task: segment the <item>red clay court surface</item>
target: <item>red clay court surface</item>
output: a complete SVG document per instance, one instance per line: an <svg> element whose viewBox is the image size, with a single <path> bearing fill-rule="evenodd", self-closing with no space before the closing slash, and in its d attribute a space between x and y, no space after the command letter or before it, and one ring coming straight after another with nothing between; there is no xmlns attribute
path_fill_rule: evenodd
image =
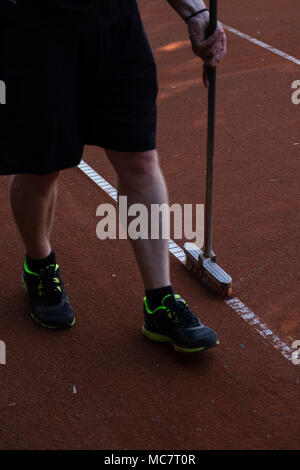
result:
<svg viewBox="0 0 300 470"><path fill-rule="evenodd" d="M299 79L300 37L299 28L300 6L298 0L273 0L271 9L268 0L254 0L250 3L233 0L223 0L220 4L220 18L223 23L290 55L294 61L228 31L228 55L218 69L214 247L218 262L234 279L235 308L207 293L174 256L170 255L173 284L203 321L218 331L221 346L202 354L180 355L167 345L155 345L141 336L143 286L128 242L123 240L100 241L96 236L98 204L111 202L108 196L77 167L61 175L59 200L53 241L77 318L76 326L70 331L55 333L41 328L30 321L27 297L20 286L24 250L11 217L7 190L9 178L3 176L0 189L2 226L1 242L1 316L0 339L6 343L6 365L0 365L1 382L0 405L1 414L0 449L23 449L299 449L299 366L290 360L293 340L300 340L299 211L300 142L299 127L300 106L291 103L292 82ZM162 167L169 187L170 202L204 203L205 164L206 92L201 83L201 64L191 51L185 25L164 1L144 1L139 4L157 63L160 82L158 144ZM115 187L116 178L102 150L88 147L83 160Z"/></svg>

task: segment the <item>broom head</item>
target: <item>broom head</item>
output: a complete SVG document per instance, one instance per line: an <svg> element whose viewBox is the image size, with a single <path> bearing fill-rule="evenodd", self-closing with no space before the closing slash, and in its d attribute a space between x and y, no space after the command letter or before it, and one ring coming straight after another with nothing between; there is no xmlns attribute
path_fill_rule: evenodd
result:
<svg viewBox="0 0 300 470"><path fill-rule="evenodd" d="M215 258L207 257L205 256L203 251L195 244L191 243L185 243L184 248L186 256L186 268L196 276L198 280L219 297L223 299L232 297L232 278L216 263Z"/></svg>

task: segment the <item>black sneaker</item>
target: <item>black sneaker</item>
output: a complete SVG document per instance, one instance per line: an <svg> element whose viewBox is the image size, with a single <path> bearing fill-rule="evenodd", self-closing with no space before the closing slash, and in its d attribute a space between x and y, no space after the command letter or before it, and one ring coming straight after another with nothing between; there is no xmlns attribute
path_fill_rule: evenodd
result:
<svg viewBox="0 0 300 470"><path fill-rule="evenodd" d="M35 273L29 270L25 258L23 277L22 279L24 288L29 294L31 309L31 317L40 325L46 328L58 330L59 329L65 329L71 327L75 324L75 316L65 292L63 282L61 276L59 265L52 264L43 269L39 273Z"/></svg>
<svg viewBox="0 0 300 470"><path fill-rule="evenodd" d="M202 324L200 320L190 311L185 301L178 295L166 295L162 301L162 305L152 311L149 308L146 297L144 299L144 324L142 328L142 333L149 339L156 342L171 342L176 351L185 352L192 352L203 351L219 344L216 333L208 327Z"/></svg>

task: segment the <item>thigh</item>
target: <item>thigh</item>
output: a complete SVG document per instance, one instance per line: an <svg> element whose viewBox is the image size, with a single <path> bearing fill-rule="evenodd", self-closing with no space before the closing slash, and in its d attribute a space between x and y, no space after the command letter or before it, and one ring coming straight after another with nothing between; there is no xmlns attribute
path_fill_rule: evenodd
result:
<svg viewBox="0 0 300 470"><path fill-rule="evenodd" d="M78 121L78 49L76 36L58 36L12 27L4 29L3 44L1 58L0 77L6 84L6 104L1 111L0 142L0 173L46 173L66 168L79 163L83 146Z"/></svg>
<svg viewBox="0 0 300 470"><path fill-rule="evenodd" d="M93 52L92 66L83 67L86 72L92 68L93 81L90 78L92 74L87 74L88 82L84 87L86 97L83 101L84 114L86 122L86 143L124 152L141 152L156 149L156 124L157 116L156 101L158 89L156 65L150 45L138 11L129 16L113 27L101 32L97 37L97 44ZM85 51L94 49L87 43ZM89 51L84 54L89 57ZM87 88L89 92L87 96L86 92ZM86 120L87 115L90 119Z"/></svg>

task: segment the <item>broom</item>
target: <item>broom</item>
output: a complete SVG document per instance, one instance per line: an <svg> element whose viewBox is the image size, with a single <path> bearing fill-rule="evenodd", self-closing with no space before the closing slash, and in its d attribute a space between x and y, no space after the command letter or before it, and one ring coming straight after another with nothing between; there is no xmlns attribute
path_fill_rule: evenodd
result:
<svg viewBox="0 0 300 470"><path fill-rule="evenodd" d="M207 160L206 183L205 223L205 227L204 246L201 250L195 243L185 243L184 248L186 255L186 268L194 274L208 289L212 291L222 298L228 298L232 296L232 279L216 262L216 256L212 250L212 229L213 207L213 182L214 160L215 121L216 97L216 67L208 67L209 90L208 93L208 113L207 136ZM217 28L217 0L210 0L210 22L208 30L208 36L212 34Z"/></svg>

